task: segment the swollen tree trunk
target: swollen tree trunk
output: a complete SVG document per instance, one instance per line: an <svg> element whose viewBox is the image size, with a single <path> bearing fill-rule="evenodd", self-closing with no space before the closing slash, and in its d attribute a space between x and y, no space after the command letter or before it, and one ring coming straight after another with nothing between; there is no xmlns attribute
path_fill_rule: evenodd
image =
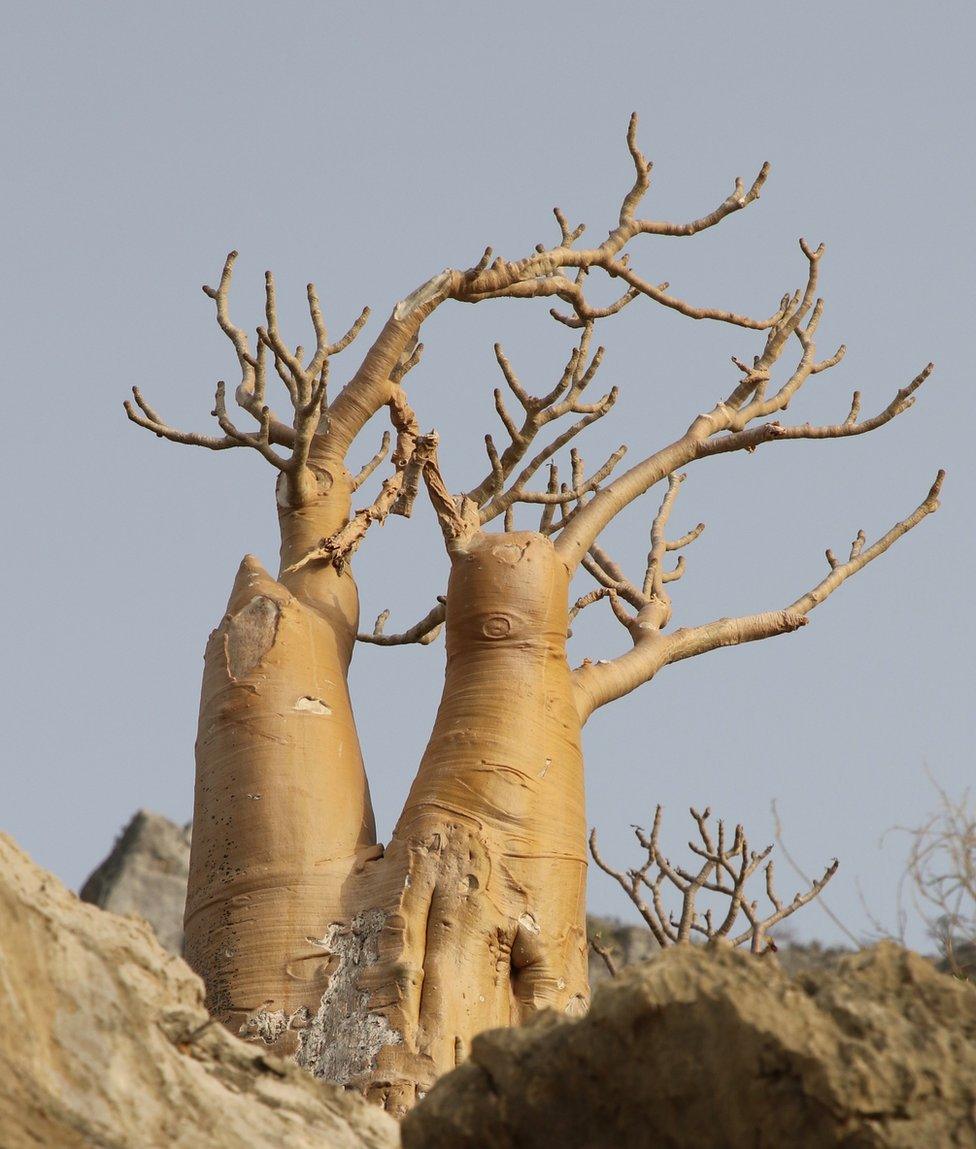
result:
<svg viewBox="0 0 976 1149"><path fill-rule="evenodd" d="M427 749L385 857L367 863L342 892L346 912L321 942L337 963L316 1018L303 1033L297 1058L317 1075L358 1086L396 1113L404 1113L441 1073L463 1060L472 1037L485 1028L517 1024L542 1006L580 1014L588 1004L584 898L587 871L580 724L566 655L568 573L549 540L534 533L479 534L453 561L447 599L447 671L443 695Z"/></svg>
<svg viewBox="0 0 976 1149"><path fill-rule="evenodd" d="M485 253L474 268L439 273L400 302L338 396L327 400L329 362L362 330L367 309L338 342L330 343L314 285L307 286L316 349L309 359L278 330L274 280L266 275L266 320L254 349L229 317L228 296L235 253L228 256L218 288L205 288L242 369L235 400L258 424L244 432L230 420L221 383L213 407L223 437L172 429L134 387L128 418L162 438L215 450L248 446L280 471L281 569L275 579L249 556L240 567L226 613L207 647L198 739L194 830L186 919L186 956L206 982L209 1007L229 1027L296 1058L316 1075L357 1087L399 1115L466 1054L472 1037L485 1028L517 1024L543 1006L578 1014L588 1003L584 900L587 863L580 727L593 711L647 682L664 666L699 653L795 631L818 604L937 508L942 471L918 508L870 545L859 531L846 561L827 550L829 574L787 607L670 630L669 584L681 577L685 559L665 570L665 557L695 541L704 524L673 540L664 536L684 468L703 458L782 442L847 438L875 430L908 410L933 367L929 363L879 414L861 420L859 392L842 423L820 426L779 422L806 380L839 364L845 350L817 359L819 249L799 241L807 263L807 284L765 319L693 304L640 277L624 249L637 236L694 236L758 200L769 166L706 215L684 223L638 218L637 207L650 186L650 165L637 146L635 116L626 136L636 176L606 241L587 250L558 208L559 241L514 262ZM423 477L453 564L446 600L447 673L433 732L389 847L377 846L368 790L346 681L358 627L358 598L348 564L371 524L409 511ZM485 436L490 471L465 495L451 495L436 466L436 435L422 436L402 382L421 357L421 324L442 302L546 297L570 308L553 316L582 334L555 389L536 398L523 387L500 346L495 349L507 386L524 413L514 420L497 390L494 404L510 441L500 450ZM603 355L589 350L594 325L640 296L686 316L764 333L764 347L750 362L732 360L743 377L683 434L610 480L624 446L588 477L578 451L570 451L570 482L560 482L554 455L615 403L616 388L592 404L583 398ZM634 583L598 542L602 531L634 500L665 480L668 488L652 527L644 580ZM570 671L565 650L569 616L605 597L633 648ZM352 512L352 494L383 459L390 439L353 480L344 463L364 428L385 406L396 434L392 471L371 504ZM269 354L294 408L290 426L278 419L265 401ZM594 309L586 299L587 277L600 270L627 288L611 305ZM441 608L399 636L358 636L390 644L431 639ZM516 505L543 506L538 534L512 531ZM582 566L599 584L569 609L569 580ZM801 349L795 368L778 384L773 371L794 339ZM580 416L538 450L532 444L544 428L567 416ZM545 491L532 489L544 463L551 464ZM504 515L502 534L483 529Z"/></svg>
<svg viewBox="0 0 976 1149"><path fill-rule="evenodd" d="M354 867L376 851L373 813L347 686L347 672L358 624L358 596L351 573L321 564L273 579L251 555L241 563L224 618L210 638L206 651L198 736L194 821L185 927L187 961L205 977L209 1010L234 1031L257 1036L286 1053L295 1048L295 1030L317 1009L328 980L328 959L316 942L343 910L339 894ZM317 470L319 498L295 510L288 506L284 482L279 484L279 515L282 537L281 566L284 572L319 539L346 525L349 505L348 475Z"/></svg>

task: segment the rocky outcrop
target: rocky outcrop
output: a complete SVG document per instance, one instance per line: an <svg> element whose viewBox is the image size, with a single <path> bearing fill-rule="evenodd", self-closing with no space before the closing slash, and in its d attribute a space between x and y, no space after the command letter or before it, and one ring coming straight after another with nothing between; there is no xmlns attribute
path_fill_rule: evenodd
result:
<svg viewBox="0 0 976 1149"><path fill-rule="evenodd" d="M540 1146L717 1149L789 1146L793 1149L906 1149L918 1146L976 1146L976 986L942 974L926 959L888 943L788 977L776 959L694 947L671 948L599 987L589 1015L577 1021L546 1012L522 1029L493 1031L474 1038L468 1062L439 1081L403 1124L404 1149L516 1149ZM201 983L181 960L160 948L147 925L84 904L0 835L0 1142L4 1149L190 1147L392 1149L399 1144L397 1127L382 1111L225 1032L203 1010ZM646 936L639 928L594 923L623 966ZM100 881L125 872L129 851L116 849ZM118 843L141 840L146 818L139 814ZM149 872L166 851L143 850L142 873Z"/></svg>
<svg viewBox="0 0 976 1149"><path fill-rule="evenodd" d="M20 851L10 839L0 835L0 1128L3 1149L99 1147L103 1149L154 1149L161 1146L249 1149L393 1149L399 1143L395 1122L357 1096L315 1081L298 1068L232 1036L205 1014L202 984L182 960L164 951L143 921L115 916L82 902Z"/></svg>
<svg viewBox="0 0 976 1149"><path fill-rule="evenodd" d="M760 1147L883 1149L976 1145L976 989L938 972L929 961L887 942L842 960L834 969L802 973L792 980L773 963L728 951L686 947L671 949L598 988L589 1015L576 1021L545 1013L522 1029L485 1033L472 1042L470 1061L442 1079L403 1125L404 1149L526 1149L544 1145L670 1149L753 1149Z"/></svg>
<svg viewBox="0 0 976 1149"><path fill-rule="evenodd" d="M190 825L180 826L162 816L141 809L133 817L117 839L111 852L86 880L80 891L81 899L117 914L135 914L145 919L153 928L160 943L173 953L181 954L183 942L183 916L189 865Z"/></svg>

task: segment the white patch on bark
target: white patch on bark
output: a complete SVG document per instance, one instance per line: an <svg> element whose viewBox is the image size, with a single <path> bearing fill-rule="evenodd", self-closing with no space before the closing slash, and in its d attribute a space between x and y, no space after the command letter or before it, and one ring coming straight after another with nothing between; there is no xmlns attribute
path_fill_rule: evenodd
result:
<svg viewBox="0 0 976 1149"><path fill-rule="evenodd" d="M370 910L357 915L348 926L337 924L331 926L322 940L315 943L339 959L317 1012L300 1037L296 1061L314 1075L345 1086L374 1068L378 1054L384 1046L399 1044L404 1040L384 1015L369 1011L369 992L361 990L359 983L364 970L377 962L379 937L386 923L387 914L381 910Z"/></svg>
<svg viewBox="0 0 976 1149"><path fill-rule="evenodd" d="M234 681L245 678L258 664L275 642L280 610L276 601L259 594L228 621L224 641L225 654L228 673Z"/></svg>
<svg viewBox="0 0 976 1149"><path fill-rule="evenodd" d="M305 696L297 700L294 706L294 710L307 713L326 716L332 713L331 709L323 700L310 696Z"/></svg>
<svg viewBox="0 0 976 1149"><path fill-rule="evenodd" d="M585 1015L588 1009L588 1003L586 998L581 994L575 994L570 999L565 1008L565 1013L570 1016L575 1017L581 1017Z"/></svg>
<svg viewBox="0 0 976 1149"><path fill-rule="evenodd" d="M522 544L511 542L507 542L502 544L497 545L492 548L492 555L507 565L516 565L523 557L527 549L527 544Z"/></svg>
<svg viewBox="0 0 976 1149"><path fill-rule="evenodd" d="M398 302L394 310L394 318L399 321L409 317L415 309L444 295L450 283L451 277L451 270L446 270L421 285L403 300Z"/></svg>

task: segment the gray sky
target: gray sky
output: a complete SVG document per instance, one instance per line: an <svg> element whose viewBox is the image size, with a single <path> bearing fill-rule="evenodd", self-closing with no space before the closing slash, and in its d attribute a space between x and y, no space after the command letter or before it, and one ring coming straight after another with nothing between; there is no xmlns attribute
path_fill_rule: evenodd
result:
<svg viewBox="0 0 976 1149"><path fill-rule="evenodd" d="M225 252L240 248L232 311L244 327L259 323L263 270L276 270L285 330L306 343L304 284L314 278L335 331L370 303L373 334L395 301L444 266L470 266L487 243L511 259L554 237L553 204L602 239L633 176L623 138L631 110L642 113L641 144L656 165L647 213L682 220L711 209L767 158L774 168L759 203L699 238L634 244L636 265L691 301L767 315L804 274L796 237L829 243L820 281L827 301L820 346L849 345L846 363L810 382L791 412L797 422L842 420L855 387L871 414L931 358L938 369L914 410L875 434L846 442L786 444L693 465L672 520L675 531L708 522L674 594L676 624L784 606L825 574L824 547L844 548L862 526L872 540L919 504L940 465L949 468L943 509L835 595L799 634L683 663L593 719L586 731L589 815L613 861L636 859L628 827L663 802L672 857L689 837L691 803L744 823L757 847L771 840L770 799L778 798L791 852L809 868L842 859L828 902L856 932L868 927L856 883L874 914L892 925L904 842L878 840L889 826L918 822L936 801L924 765L953 793L972 775L973 578L972 188L970 49L976 29L972 3L602 3L127 3L8 5L0 57L3 150L0 309L4 322L7 649L1 827L68 883L79 884L137 806L188 819L201 655L246 550L274 566L277 545L271 469L252 452L212 453L162 442L126 423L120 403L135 382L174 425L208 431L214 382L237 368L199 284L216 282ZM635 459L664 443L731 386L730 355L753 355L759 338L730 327L698 324L641 300L603 326L603 385L620 384L622 400L584 444L595 462L625 439ZM544 391L557 378L573 338L537 305L444 306L425 328L426 362L410 379L420 422L441 431L445 471L456 490L482 471L481 436L492 428L493 340L501 339L525 381ZM441 643L425 649L358 650L352 684L381 833L391 830L429 731L443 675ZM388 606L396 630L420 618L443 587L447 563L428 509L371 535L356 565L366 621ZM572 640L573 660L620 652L622 631L594 606ZM610 540L633 572L645 551L654 494L627 513ZM628 915L624 896L598 873L591 883L591 909ZM797 917L800 934L836 940L837 929L816 907ZM364 461L381 435L377 425L358 448ZM356 352L335 364L337 382L353 369ZM795 881L781 862L781 894L793 895Z"/></svg>

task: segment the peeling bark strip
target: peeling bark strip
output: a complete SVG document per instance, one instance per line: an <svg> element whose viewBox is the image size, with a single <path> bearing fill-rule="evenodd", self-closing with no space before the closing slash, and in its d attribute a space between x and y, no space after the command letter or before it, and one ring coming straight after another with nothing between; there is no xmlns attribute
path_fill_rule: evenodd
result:
<svg viewBox="0 0 976 1149"><path fill-rule="evenodd" d="M258 426L244 431L231 420L222 382L213 405L221 436L174 430L135 388L128 418L161 438L215 450L249 447L274 466L282 551L277 579L250 556L242 563L224 619L208 644L200 709L193 845L186 913L186 956L206 982L209 1008L226 1024L301 1061L314 1073L353 1085L402 1114L441 1073L465 1057L473 1036L486 1027L517 1024L543 1006L578 1013L588 1004L584 910L586 855L580 727L594 710L651 680L665 666L693 655L794 631L835 590L938 508L942 471L918 508L871 544L859 531L844 562L827 550L828 575L789 605L671 630L670 584L681 578L685 558L666 568L667 554L693 544L704 524L670 540L666 533L685 468L705 458L797 440L843 439L876 430L908 410L933 369L929 363L877 415L861 420L858 391L841 423L819 426L779 422L809 378L838 365L845 348L818 359L820 248L800 241L807 282L763 318L686 301L638 275L626 248L643 237L697 235L757 201L769 165L700 218L678 223L638 216L652 168L638 147L636 115L626 134L635 180L620 202L618 223L596 248L578 247L583 233L556 208L559 239L512 262L486 251L474 267L436 274L398 303L338 395L328 397L330 362L353 342L369 318L365 308L343 337L331 343L314 285L307 286L314 347L310 355L286 340L279 329L274 278L266 274L265 320L254 343L230 318L231 252L217 288L205 288L241 367L235 402ZM560 378L548 393L531 395L499 345L495 353L518 418L497 389L494 404L508 444L485 437L487 473L463 494L454 494L438 470L436 433L422 434L404 380L421 360L421 325L442 303L504 299L559 300L554 319L580 333ZM596 324L642 297L684 316L763 334L752 363L733 358L737 374L724 399L692 418L685 432L618 474L625 444L591 472L574 446L567 464L556 455L615 405L616 387L592 402L584 394L600 368L604 349L591 347ZM382 645L431 642L446 617L448 669L433 732L388 850L379 847L346 683L356 637ZM370 635L359 635L359 603L349 563L373 524L410 513L423 480L452 562L448 591L419 623L397 635L384 635L385 611ZM643 578L633 581L600 544L600 534L632 501L665 482ZM565 651L568 624L582 609L604 600L632 643L626 654L568 669ZM390 434L354 477L346 463L369 420L385 409L396 435L388 474L372 502L354 510L352 496L390 453ZM626 286L614 303L598 309L585 297L589 277L600 272ZM269 357L286 392L292 419L280 419L266 401ZM598 584L569 607L570 579L582 566ZM516 531L515 514L541 507L538 532ZM796 364L775 384L786 349L796 347ZM568 416L541 447L536 438Z"/></svg>

